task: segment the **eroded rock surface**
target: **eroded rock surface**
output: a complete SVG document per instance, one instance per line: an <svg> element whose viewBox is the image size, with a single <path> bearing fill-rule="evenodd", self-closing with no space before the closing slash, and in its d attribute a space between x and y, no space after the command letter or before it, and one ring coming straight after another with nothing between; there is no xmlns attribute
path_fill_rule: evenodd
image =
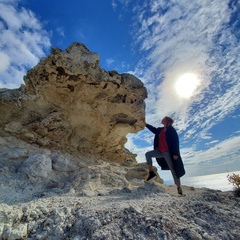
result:
<svg viewBox="0 0 240 240"><path fill-rule="evenodd" d="M90 164L90 158L86 162L81 156L77 158L69 154L63 154L53 150L48 150L12 137L0 137L0 239L16 240L20 239L37 240L74 240L131 239L138 240L153 239L162 240L166 239L173 240L205 240L226 239L239 240L240 222L240 201L230 192L224 192L207 189L197 189L183 185L184 196L178 196L175 186L164 186L158 178L151 182L144 181L148 174L147 167L142 164L131 166L123 166L103 161L96 164Z"/></svg>
<svg viewBox="0 0 240 240"><path fill-rule="evenodd" d="M2 135L11 135L32 144L36 144L47 149L55 149L77 155L79 153L87 157L91 156L122 164L129 164L136 163L135 156L123 147L127 140L125 136L129 133L136 133L144 127L142 120L145 114L145 105L144 100L147 96L146 89L141 81L134 76L129 74L119 74L115 71L107 72L100 68L99 63L99 56L95 53L90 52L85 45L78 43L74 43L64 51L54 48L49 56L41 60L40 63L28 72L24 79L25 83L20 89L14 90L0 89L0 107L1 111L0 122L0 130Z"/></svg>

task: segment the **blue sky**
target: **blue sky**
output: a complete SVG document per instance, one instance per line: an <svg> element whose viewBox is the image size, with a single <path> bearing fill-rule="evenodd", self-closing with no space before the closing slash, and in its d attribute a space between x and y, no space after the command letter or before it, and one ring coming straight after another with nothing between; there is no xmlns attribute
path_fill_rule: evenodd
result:
<svg viewBox="0 0 240 240"><path fill-rule="evenodd" d="M193 176L231 171L240 170L240 110L239 106L240 100L240 42L240 5L237 0L197 0L193 1L185 0L152 0L148 1L130 0L72 0L52 1L22 0L0 0L0 88L18 88L23 82L23 76L27 70L36 65L41 57L48 55L52 47L58 47L64 49L73 42L83 42L91 51L99 53L101 67L107 70L116 70L120 73L127 72L134 74L143 81L148 91L148 98L146 102L146 121L155 126L159 126L162 118L167 115L175 119L174 125L179 134L181 151L187 172L187 176ZM152 148L153 135L146 129L136 134L129 134L126 146L129 150L137 154L139 163L145 161L144 153Z"/></svg>

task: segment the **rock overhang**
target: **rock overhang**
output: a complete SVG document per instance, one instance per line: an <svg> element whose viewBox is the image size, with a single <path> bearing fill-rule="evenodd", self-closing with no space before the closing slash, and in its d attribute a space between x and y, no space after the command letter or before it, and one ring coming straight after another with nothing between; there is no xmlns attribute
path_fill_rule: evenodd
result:
<svg viewBox="0 0 240 240"><path fill-rule="evenodd" d="M104 159L122 164L131 163L135 163L135 154L130 153L124 146L127 140L125 136L129 133L136 133L145 127L142 120L145 116L145 103L144 101L147 96L147 91L142 81L133 75L126 73L120 74L114 70L108 72L99 67L99 58L98 54L90 52L85 45L80 43L73 43L64 51L57 48L53 48L49 56L43 59L33 68L29 70L24 78L25 85L22 85L20 89L2 91L0 95L0 105L4 115L1 119L1 124L2 132L18 137L24 141L37 144L41 147L58 150L75 154L95 155Z"/></svg>

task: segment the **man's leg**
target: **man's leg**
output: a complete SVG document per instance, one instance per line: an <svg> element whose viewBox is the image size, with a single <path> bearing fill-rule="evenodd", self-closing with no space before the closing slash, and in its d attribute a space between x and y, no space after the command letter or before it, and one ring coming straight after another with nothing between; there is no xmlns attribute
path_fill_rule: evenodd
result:
<svg viewBox="0 0 240 240"><path fill-rule="evenodd" d="M169 168L171 171L174 181L174 183L178 186L176 187L180 187L181 185L180 179L178 178L177 178L173 163L172 161L173 161L169 153L170 152L165 152L163 153L162 153L169 167Z"/></svg>
<svg viewBox="0 0 240 240"><path fill-rule="evenodd" d="M161 157L162 155L162 153L157 150L154 150L147 152L145 155L148 166L149 171L149 175L147 179L147 181L148 181L156 176L156 175L153 171L153 167L152 158L155 157Z"/></svg>

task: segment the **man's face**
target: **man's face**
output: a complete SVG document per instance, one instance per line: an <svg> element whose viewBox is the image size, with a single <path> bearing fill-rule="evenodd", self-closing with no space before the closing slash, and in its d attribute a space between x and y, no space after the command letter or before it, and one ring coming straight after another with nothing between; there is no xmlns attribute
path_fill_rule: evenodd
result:
<svg viewBox="0 0 240 240"><path fill-rule="evenodd" d="M165 126L166 124L166 120L167 120L165 116L164 118L163 118L161 123Z"/></svg>

